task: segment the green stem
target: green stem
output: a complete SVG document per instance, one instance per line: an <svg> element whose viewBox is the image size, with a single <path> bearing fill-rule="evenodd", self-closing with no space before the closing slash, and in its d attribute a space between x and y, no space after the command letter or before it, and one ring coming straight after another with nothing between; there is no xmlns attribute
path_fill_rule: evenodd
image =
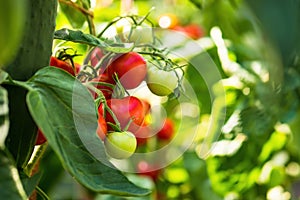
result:
<svg viewBox="0 0 300 200"><path fill-rule="evenodd" d="M122 19L124 17L119 17L117 18L106 25L106 27L96 36L99 38L101 38L105 31L111 26L115 23Z"/></svg>
<svg viewBox="0 0 300 200"><path fill-rule="evenodd" d="M14 80L10 77L9 76L8 80L4 81L2 84L10 85L19 86L29 91L35 90L26 82Z"/></svg>
<svg viewBox="0 0 300 200"><path fill-rule="evenodd" d="M102 90L100 90L96 88L91 84L90 83L85 85L87 86L87 87L97 93L100 99L100 104L101 102L104 106L104 114L106 110L112 117L119 132L121 130L121 126L119 121L118 120L116 116L107 104L107 102L105 98L105 97L101 91Z"/></svg>
<svg viewBox="0 0 300 200"><path fill-rule="evenodd" d="M45 200L50 200L50 198L40 187L36 186L36 190L39 195Z"/></svg>

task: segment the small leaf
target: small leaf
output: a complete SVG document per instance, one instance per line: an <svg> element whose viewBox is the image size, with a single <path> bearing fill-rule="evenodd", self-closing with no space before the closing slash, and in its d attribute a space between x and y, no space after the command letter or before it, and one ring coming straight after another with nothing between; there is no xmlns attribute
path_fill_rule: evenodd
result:
<svg viewBox="0 0 300 200"><path fill-rule="evenodd" d="M88 44L86 45L97 46L103 48L105 49L103 50L109 51L115 53L126 53L131 51L134 47L133 43L129 43L121 44L113 43L110 41L102 39L100 39L92 35L83 33L82 31L75 31L64 28L64 29L57 30L54 35L54 38L57 39L63 40L70 41L77 43Z"/></svg>
<svg viewBox="0 0 300 200"><path fill-rule="evenodd" d="M11 156L8 156L8 153L7 153L2 150L0 150L0 175L1 173L0 180L0 199L3 199L26 200L27 198L25 191L23 187L17 170L13 164L12 159L11 161Z"/></svg>
<svg viewBox="0 0 300 200"><path fill-rule="evenodd" d="M27 103L32 116L48 140L49 144L58 156L64 168L68 170L81 184L90 189L97 192L125 195L140 196L148 194L148 190L137 187L132 183L119 171L109 162L106 156L103 144L96 133L97 123L96 110L93 98L85 86L84 86L72 76L60 69L50 67L46 67L38 71L27 83L32 89L27 96Z"/></svg>

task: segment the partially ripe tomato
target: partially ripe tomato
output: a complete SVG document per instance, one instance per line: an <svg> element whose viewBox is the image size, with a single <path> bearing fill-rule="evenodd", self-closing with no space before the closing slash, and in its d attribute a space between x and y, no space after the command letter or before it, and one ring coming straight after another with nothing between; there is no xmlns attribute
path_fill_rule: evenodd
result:
<svg viewBox="0 0 300 200"><path fill-rule="evenodd" d="M48 140L46 138L40 129L38 129L36 141L35 145L39 145L43 144Z"/></svg>
<svg viewBox="0 0 300 200"><path fill-rule="evenodd" d="M156 135L158 139L163 140L168 140L172 139L173 135L174 137L175 131L173 119L172 121L170 118L166 118L161 129L158 131L157 135Z"/></svg>
<svg viewBox="0 0 300 200"><path fill-rule="evenodd" d="M146 81L148 87L152 93L157 95L160 96L166 96L172 93L177 86L178 84L178 79L174 70L166 71L165 71L154 66L150 66L149 68L148 66L147 77Z"/></svg>
<svg viewBox="0 0 300 200"><path fill-rule="evenodd" d="M127 126L130 121L132 121L130 126L139 125L143 123L145 115L144 114L144 110L143 106L141 102L137 97L132 96L128 96L121 99L111 99L107 100L107 104L109 108L110 108L117 118L120 123L121 127L121 129L123 129ZM106 112L106 121L108 122L115 123L114 119L112 117L109 113L110 112ZM109 126L108 128L110 130L111 130Z"/></svg>
<svg viewBox="0 0 300 200"><path fill-rule="evenodd" d="M139 54L135 52L128 52L130 53L123 54L115 59L107 68L108 75L111 77L114 77L116 73L121 83L125 89L133 89L137 87L145 78L147 73L147 67L146 62L143 57Z"/></svg>
<svg viewBox="0 0 300 200"><path fill-rule="evenodd" d="M107 137L105 138L104 143L106 150L107 154L111 157L117 159L125 159L131 156L135 151L137 146L137 142L135 137L131 132L125 131L123 132L114 132L108 133Z"/></svg>
<svg viewBox="0 0 300 200"><path fill-rule="evenodd" d="M137 170L138 174L142 176L146 176L152 179L154 182L158 180L160 173L161 175L162 170L160 169L155 169L155 167L149 163L145 161L140 161L137 166Z"/></svg>
<svg viewBox="0 0 300 200"><path fill-rule="evenodd" d="M75 71L71 64L68 63L62 60L59 60L58 58L51 56L50 59L50 66L56 67L62 69L66 71L72 75L75 76Z"/></svg>

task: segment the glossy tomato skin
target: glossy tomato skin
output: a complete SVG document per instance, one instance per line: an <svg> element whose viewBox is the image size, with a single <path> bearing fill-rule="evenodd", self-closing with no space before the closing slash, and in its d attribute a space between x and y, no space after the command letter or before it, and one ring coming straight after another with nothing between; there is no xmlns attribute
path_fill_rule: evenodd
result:
<svg viewBox="0 0 300 200"><path fill-rule="evenodd" d="M168 140L172 139L173 135L174 137L175 131L173 119L172 121L170 118L166 118L161 129L158 131L157 135L156 135L158 139L163 140Z"/></svg>
<svg viewBox="0 0 300 200"><path fill-rule="evenodd" d="M108 133L106 139L105 137L104 143L106 150L107 154L113 158L118 159L125 159L129 157L135 152L137 145L136 138L131 132L125 131L121 132L114 132Z"/></svg>
<svg viewBox="0 0 300 200"><path fill-rule="evenodd" d="M36 141L35 145L39 145L44 144L47 140L44 135L40 129L38 129Z"/></svg>
<svg viewBox="0 0 300 200"><path fill-rule="evenodd" d="M130 121L131 119L132 121L130 126L133 127L136 125L138 126L142 124L144 120L144 113L143 106L141 102L137 97L132 96L128 96L121 99L108 99L107 102L108 107L110 108L117 118L120 123L121 127L121 129L123 129L127 126ZM115 123L115 122L112 117L107 111L106 114L106 121L108 122ZM109 126L107 130L111 130ZM132 130L130 131L136 131L134 130L130 129Z"/></svg>
<svg viewBox="0 0 300 200"><path fill-rule="evenodd" d="M178 84L178 79L174 70L169 71L165 71L154 66L149 66L148 69L146 82L149 89L153 94L160 96L166 96L172 93L177 86Z"/></svg>
<svg viewBox="0 0 300 200"><path fill-rule="evenodd" d="M147 66L146 62L143 57L139 54L135 52L128 52L130 53L123 54L116 57L116 58L107 68L108 75L111 77L114 77L116 73L121 83L125 89L133 89L137 87L145 78L147 73Z"/></svg>
<svg viewBox="0 0 300 200"><path fill-rule="evenodd" d="M75 76L75 72L72 66L73 65L71 65L68 63L53 56L51 56L50 59L50 66L56 67L62 69L66 71L70 74L74 76Z"/></svg>

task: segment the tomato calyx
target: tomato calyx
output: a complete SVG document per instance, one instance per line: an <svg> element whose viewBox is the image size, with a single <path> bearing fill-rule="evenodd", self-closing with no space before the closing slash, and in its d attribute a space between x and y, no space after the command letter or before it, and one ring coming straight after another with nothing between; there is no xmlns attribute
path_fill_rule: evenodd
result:
<svg viewBox="0 0 300 200"><path fill-rule="evenodd" d="M74 57L79 56L81 56L81 54L77 54L72 48L61 48L63 49L59 49L55 54L55 56L51 56L50 61L50 66L54 66L62 69L68 72L72 75L74 76L78 74L80 70L80 64L74 62ZM72 52L67 52L70 51Z"/></svg>

